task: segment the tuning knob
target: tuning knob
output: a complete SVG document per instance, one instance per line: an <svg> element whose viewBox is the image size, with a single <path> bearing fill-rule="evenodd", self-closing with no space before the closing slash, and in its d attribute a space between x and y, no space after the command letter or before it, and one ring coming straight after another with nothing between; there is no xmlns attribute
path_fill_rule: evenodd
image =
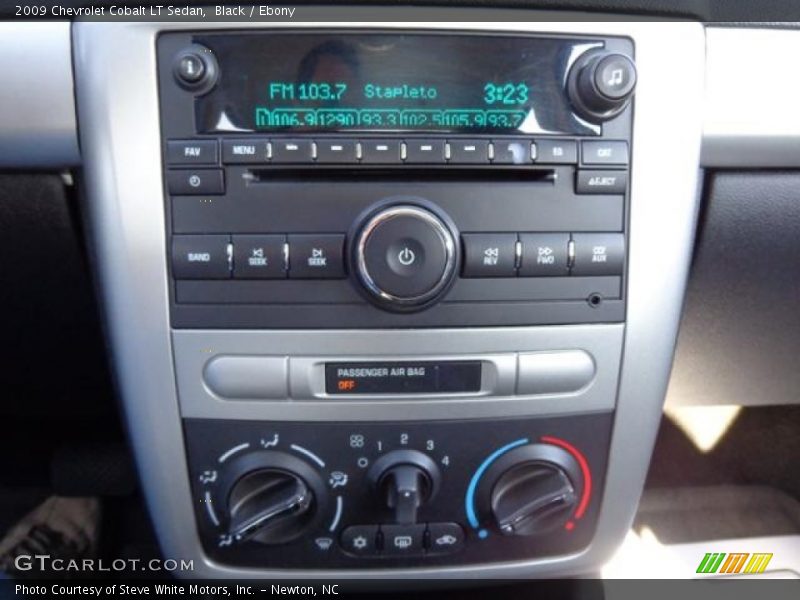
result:
<svg viewBox="0 0 800 600"><path fill-rule="evenodd" d="M577 59L570 70L568 81L568 93L574 108L579 115L590 121L599 123L610 119L624 110L633 95L637 78L636 68L632 60L627 56L602 50L594 50L586 53Z"/></svg>
<svg viewBox="0 0 800 600"><path fill-rule="evenodd" d="M458 237L451 221L434 207L420 201L419 203L384 203L369 211L361 218L352 235L351 258L352 268L368 298L383 308L397 312L419 310L436 302L449 288L456 274L459 255Z"/></svg>
<svg viewBox="0 0 800 600"><path fill-rule="evenodd" d="M381 498L383 503L395 512L395 522L399 524L416 524L418 508L430 500L438 489L440 476L438 466L429 456L414 450L397 450L384 455L375 462L369 473L369 477L375 490Z"/></svg>
<svg viewBox="0 0 800 600"><path fill-rule="evenodd" d="M548 444L531 444L512 450L495 463L487 475L488 481L494 481L490 491L489 507L497 527L503 534L524 536L544 534L565 525L578 503L583 483L579 466L571 454L559 447Z"/></svg>
<svg viewBox="0 0 800 600"><path fill-rule="evenodd" d="M228 523L229 533L235 542L252 541L270 545L286 543L300 536L313 525L320 512L320 506L324 493L324 485L318 475L307 463L290 455L275 451L266 451L244 457L244 461L231 467L240 474L233 479L228 494Z"/></svg>

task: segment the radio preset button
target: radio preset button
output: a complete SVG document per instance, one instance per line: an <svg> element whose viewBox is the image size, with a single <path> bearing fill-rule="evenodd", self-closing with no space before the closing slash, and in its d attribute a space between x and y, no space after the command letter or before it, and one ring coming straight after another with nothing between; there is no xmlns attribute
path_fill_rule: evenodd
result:
<svg viewBox="0 0 800 600"><path fill-rule="evenodd" d="M218 159L217 149L218 147L216 140L171 140L167 142L167 161L169 164L182 165L205 164L216 164Z"/></svg>
<svg viewBox="0 0 800 600"><path fill-rule="evenodd" d="M574 276L622 275L625 255L624 235L620 233L582 233L572 235L575 249L575 255L571 273Z"/></svg>
<svg viewBox="0 0 800 600"><path fill-rule="evenodd" d="M445 142L441 140L412 139L406 141L406 158L404 162L414 164L442 164L446 162L445 153Z"/></svg>
<svg viewBox="0 0 800 600"><path fill-rule="evenodd" d="M313 145L311 141L307 140L284 139L282 140L272 140L272 163L308 163L313 162Z"/></svg>
<svg viewBox="0 0 800 600"><path fill-rule="evenodd" d="M172 271L175 279L228 279L230 275L230 263L228 255L228 248L231 238L227 235L174 235L172 241Z"/></svg>
<svg viewBox="0 0 800 600"><path fill-rule="evenodd" d="M540 164L573 164L577 163L577 143L574 141L569 141L546 139L537 139L535 143L537 151L536 162Z"/></svg>
<svg viewBox="0 0 800 600"><path fill-rule="evenodd" d="M269 162L270 158L270 144L268 139L248 139L222 140L222 158L224 163L229 164L256 164Z"/></svg>
<svg viewBox="0 0 800 600"><path fill-rule="evenodd" d="M222 169L183 169L181 170L171 170L167 171L167 180L169 193L175 195L217 195L225 193L224 176Z"/></svg>
<svg viewBox="0 0 800 600"><path fill-rule="evenodd" d="M367 139L360 141L361 149L361 162L367 164L396 164L402 162L401 149L401 144L400 140L384 139L377 140Z"/></svg>
<svg viewBox="0 0 800 600"><path fill-rule="evenodd" d="M484 234L463 234L464 258L463 277L516 277L516 252L517 234Z"/></svg>
<svg viewBox="0 0 800 600"><path fill-rule="evenodd" d="M582 163L590 165L618 165L623 166L627 165L629 161L628 154L628 144L624 141L582 141Z"/></svg>
<svg viewBox="0 0 800 600"><path fill-rule="evenodd" d="M521 261L519 272L519 276L532 277L565 276L569 274L568 256L569 234L555 233L553 234L520 234L520 240L522 248Z"/></svg>
<svg viewBox="0 0 800 600"><path fill-rule="evenodd" d="M324 279L341 278L345 276L343 259L344 235L340 234L290 234L288 238L289 256L289 277L295 279Z"/></svg>
<svg viewBox="0 0 800 600"><path fill-rule="evenodd" d="M449 162L459 164L485 164L489 162L489 142L482 140L447 140L450 148Z"/></svg>
<svg viewBox="0 0 800 600"><path fill-rule="evenodd" d="M284 251L286 240L285 235L233 235L232 239L234 250L234 278L241 279L278 279L286 277L286 269Z"/></svg>
<svg viewBox="0 0 800 600"><path fill-rule="evenodd" d="M494 154L492 162L495 164L510 164L514 165L523 164L530 164L532 159L532 144L530 140L497 140L493 142Z"/></svg>
<svg viewBox="0 0 800 600"><path fill-rule="evenodd" d="M580 194L624 194L627 189L627 180L628 176L626 171L600 170L579 170L576 176L576 192Z"/></svg>
<svg viewBox="0 0 800 600"><path fill-rule="evenodd" d="M324 140L316 142L317 146L317 163L356 163L357 159L356 142L352 140Z"/></svg>

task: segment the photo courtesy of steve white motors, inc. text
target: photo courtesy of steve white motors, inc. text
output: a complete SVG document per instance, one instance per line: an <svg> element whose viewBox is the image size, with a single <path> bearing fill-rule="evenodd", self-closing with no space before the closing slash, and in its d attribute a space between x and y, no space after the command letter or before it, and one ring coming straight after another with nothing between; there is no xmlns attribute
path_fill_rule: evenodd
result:
<svg viewBox="0 0 800 600"><path fill-rule="evenodd" d="M17 5L16 10L16 16L34 17L43 16L66 18L91 17L147 17L152 18L175 17L188 17L202 19L218 17L239 18L284 17L293 18L296 11L296 7L261 5L250 5L246 6L234 5L196 6L164 5L140 6L126 5L96 6L75 7L59 5L47 6L43 5L29 6Z"/></svg>

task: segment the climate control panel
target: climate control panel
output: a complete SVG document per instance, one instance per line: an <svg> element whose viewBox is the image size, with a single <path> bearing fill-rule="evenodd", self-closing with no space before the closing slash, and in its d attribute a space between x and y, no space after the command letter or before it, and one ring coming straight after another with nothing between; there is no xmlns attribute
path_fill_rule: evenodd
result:
<svg viewBox="0 0 800 600"><path fill-rule="evenodd" d="M184 420L197 523L206 552L215 560L228 564L282 568L363 568L405 565L445 564L456 559L463 564L558 555L579 551L591 541L602 493L611 424L611 413L563 418L395 423L314 423Z"/></svg>

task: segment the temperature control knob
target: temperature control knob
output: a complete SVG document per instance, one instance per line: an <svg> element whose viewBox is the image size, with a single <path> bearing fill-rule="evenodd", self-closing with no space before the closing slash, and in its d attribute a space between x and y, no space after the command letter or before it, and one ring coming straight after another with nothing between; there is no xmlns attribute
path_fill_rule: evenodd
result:
<svg viewBox="0 0 800 600"><path fill-rule="evenodd" d="M450 220L433 207L425 203L383 204L367 213L351 238L353 242L351 250L352 269L369 298L384 309L396 311L409 311L422 309L432 304L447 291L457 271L458 253L458 237Z"/></svg>
<svg viewBox="0 0 800 600"><path fill-rule="evenodd" d="M574 108L579 115L590 121L599 123L610 119L624 110L633 95L637 77L636 69L632 60L625 55L601 50L595 50L582 55L571 68L568 81L568 92Z"/></svg>
<svg viewBox="0 0 800 600"><path fill-rule="evenodd" d="M547 533L566 524L578 504L583 483L579 465L570 453L559 447L548 444L530 444L508 452L495 463L487 475L488 480L493 482L490 489L488 501L490 511L497 527L503 534L527 536Z"/></svg>
<svg viewBox="0 0 800 600"><path fill-rule="evenodd" d="M233 475L228 494L228 528L230 536L237 542L252 541L270 545L286 543L300 536L312 526L320 512L320 505L324 500L324 486L318 474L305 462L293 456L275 451L266 451L244 456L239 462L232 464Z"/></svg>

